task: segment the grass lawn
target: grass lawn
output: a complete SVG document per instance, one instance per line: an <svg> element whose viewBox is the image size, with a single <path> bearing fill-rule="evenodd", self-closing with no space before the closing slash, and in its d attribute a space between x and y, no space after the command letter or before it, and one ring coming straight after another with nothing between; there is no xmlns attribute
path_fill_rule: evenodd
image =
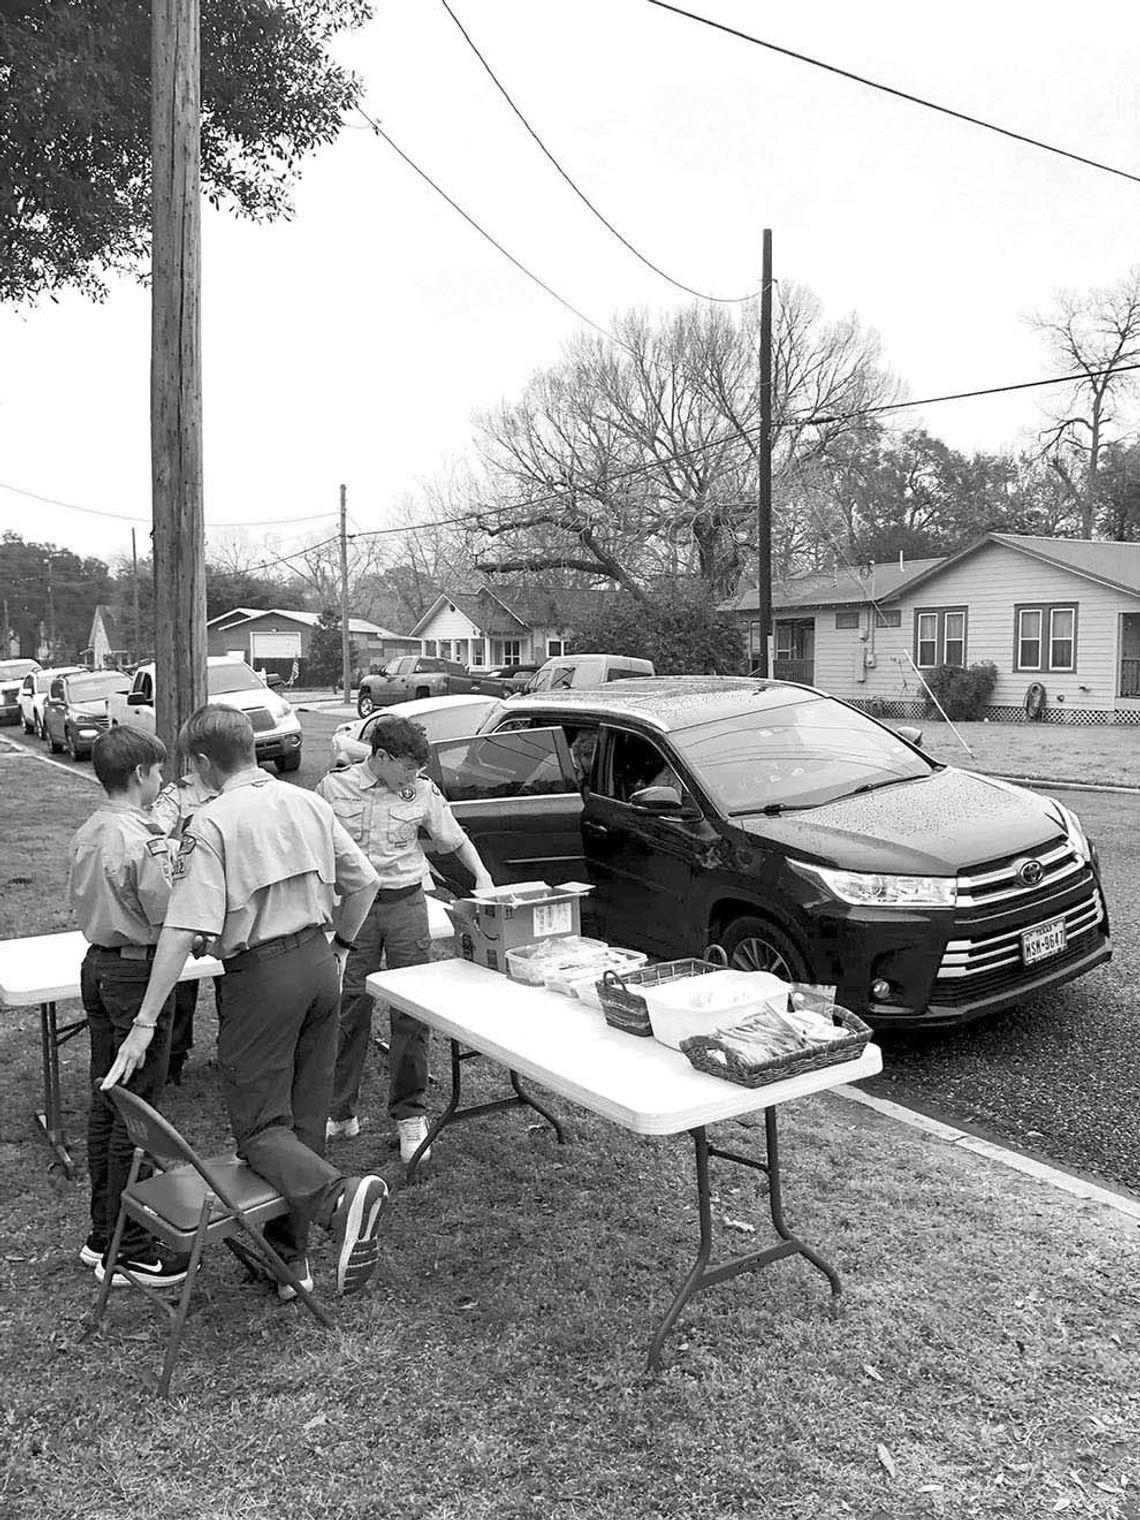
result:
<svg viewBox="0 0 1140 1520"><path fill-rule="evenodd" d="M1140 786L1140 726L1113 725L1095 726L1019 723L963 723L955 725L974 754L968 755L946 722L922 720L923 747L938 760L965 768L1009 776Z"/></svg>
<svg viewBox="0 0 1140 1520"><path fill-rule="evenodd" d="M475 1121L446 1134L420 1187L401 1189L381 1118L383 1074L372 1072L364 1108L372 1124L342 1151L352 1168L380 1167L396 1189L378 1274L367 1294L331 1303L337 1327L330 1335L244 1278L226 1251L209 1255L170 1404L157 1403L136 1376L156 1364L154 1327L137 1297L116 1294L109 1328L94 1342L78 1338L95 1286L74 1257L85 1230L85 1189L52 1176L27 1117L38 1089L38 1020L32 1011L0 1015L0 1356L0 1516L10 1520L206 1520L222 1517L406 1517L410 1520L628 1520L632 1517L820 1517L1112 1516L1140 1520L1140 1249L1135 1226L828 1096L793 1105L782 1114L788 1219L845 1274L844 1311L832 1320L822 1277L791 1260L697 1298L666 1348L667 1370L645 1375L646 1342L696 1242L690 1143L641 1140L552 1099L573 1133L564 1150L522 1112ZM1 760L0 935L62 928L66 837L95 800L92 788L31 760ZM206 1148L225 1133L212 1066L212 999L207 992L185 1086L171 1091L170 1115ZM753 1187L729 1175L715 1201L729 1241L754 1244L739 1222L762 1224ZM85 1058L78 1040L63 1051L63 1094L72 1138L82 1135ZM728 1144L762 1143L762 1128L726 1125ZM481 1066L471 1073L476 1095L504 1085ZM320 1292L330 1272L324 1248L314 1262Z"/></svg>

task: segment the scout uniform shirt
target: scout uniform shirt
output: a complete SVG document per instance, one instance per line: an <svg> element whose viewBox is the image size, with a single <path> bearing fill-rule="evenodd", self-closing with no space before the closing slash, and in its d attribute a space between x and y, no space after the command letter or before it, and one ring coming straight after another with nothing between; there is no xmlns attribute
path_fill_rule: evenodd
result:
<svg viewBox="0 0 1140 1520"><path fill-rule="evenodd" d="M152 817L163 827L164 832L174 840L180 839L188 823L198 809L218 795L203 784L196 774L191 773L163 787L151 808Z"/></svg>
<svg viewBox="0 0 1140 1520"><path fill-rule="evenodd" d="M69 898L83 935L90 943L107 948L152 945L158 941L171 891L171 860L165 831L148 813L128 803L107 799L77 831L70 844Z"/></svg>
<svg viewBox="0 0 1140 1520"><path fill-rule="evenodd" d="M318 785L317 792L331 804L339 822L364 851L378 872L383 890L397 890L411 887L422 880L428 865L420 842L421 832L429 837L439 853L451 853L467 843L467 835L453 816L450 807L432 781L419 777L398 792L391 791L373 775L366 760L353 766L327 774Z"/></svg>
<svg viewBox="0 0 1140 1520"><path fill-rule="evenodd" d="M251 947L314 925L331 928L334 891L342 897L376 882L376 874L362 853L336 821L327 804L311 792L279 782L255 766L229 777L218 796L198 811L186 829L173 868L173 884L166 925L218 937L212 949L223 960Z"/></svg>

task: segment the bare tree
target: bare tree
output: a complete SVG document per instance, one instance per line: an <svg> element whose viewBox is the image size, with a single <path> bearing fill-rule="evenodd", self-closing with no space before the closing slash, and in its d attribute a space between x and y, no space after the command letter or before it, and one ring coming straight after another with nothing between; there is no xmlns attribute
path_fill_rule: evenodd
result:
<svg viewBox="0 0 1140 1520"><path fill-rule="evenodd" d="M1102 451L1119 419L1114 405L1134 389L1134 375L1126 369L1140 360L1140 266L1134 266L1126 277L1115 285L1095 288L1082 296L1068 290L1058 293L1053 313L1031 317L1031 325L1046 341L1051 357L1067 371L1077 373L1067 399L1041 434L1043 453L1077 510L1081 537L1091 538L1097 501L1097 484Z"/></svg>

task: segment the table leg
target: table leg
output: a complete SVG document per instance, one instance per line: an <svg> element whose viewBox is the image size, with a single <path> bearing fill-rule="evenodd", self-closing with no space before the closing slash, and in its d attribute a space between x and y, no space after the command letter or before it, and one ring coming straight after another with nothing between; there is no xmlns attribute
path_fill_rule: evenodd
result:
<svg viewBox="0 0 1140 1520"><path fill-rule="evenodd" d="M444 1110L429 1126L427 1135L407 1165L406 1179L409 1184L415 1181L422 1156L446 1126L455 1122L522 1106L531 1107L553 1126L559 1144L565 1143L563 1130L558 1120L524 1091L514 1070L509 1071L513 1092L512 1096L460 1108L462 1062L477 1058L479 1052L462 1050L458 1041L452 1039L450 1043L452 1088L450 1098Z"/></svg>
<svg viewBox="0 0 1140 1520"><path fill-rule="evenodd" d="M648 1363L651 1370L659 1368L662 1346L688 1301L699 1291L743 1273L757 1270L790 1255L801 1255L828 1278L834 1300L841 1292L840 1275L816 1252L801 1242L788 1228L783 1213L776 1117L775 1108L765 1110L766 1161L709 1144L704 1125L689 1131L694 1138L699 1218L699 1242L695 1261L675 1295L650 1344ZM710 1269L713 1235L709 1163L711 1156L767 1174L769 1186L769 1210L773 1226L782 1243L733 1257Z"/></svg>
<svg viewBox="0 0 1140 1520"><path fill-rule="evenodd" d="M57 1022L55 1002L46 1002L40 1006L41 1024L41 1048L43 1075L44 1109L34 1113L34 1120L68 1179L75 1179L76 1169L68 1148L63 1126L58 1050L87 1026L85 1018L60 1028Z"/></svg>

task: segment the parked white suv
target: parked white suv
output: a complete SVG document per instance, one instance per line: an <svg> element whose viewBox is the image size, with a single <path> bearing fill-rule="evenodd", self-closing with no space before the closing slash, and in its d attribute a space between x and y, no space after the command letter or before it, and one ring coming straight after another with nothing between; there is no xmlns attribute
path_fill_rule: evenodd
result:
<svg viewBox="0 0 1140 1520"><path fill-rule="evenodd" d="M83 672L87 667L73 665L44 669L38 669L27 674L22 681L18 696L20 719L25 733L47 738L44 722L44 709L52 681L58 677Z"/></svg>
<svg viewBox="0 0 1140 1520"><path fill-rule="evenodd" d="M20 717L19 694L26 674L39 671L39 663L32 659L8 659L0 662L0 723L19 723Z"/></svg>

